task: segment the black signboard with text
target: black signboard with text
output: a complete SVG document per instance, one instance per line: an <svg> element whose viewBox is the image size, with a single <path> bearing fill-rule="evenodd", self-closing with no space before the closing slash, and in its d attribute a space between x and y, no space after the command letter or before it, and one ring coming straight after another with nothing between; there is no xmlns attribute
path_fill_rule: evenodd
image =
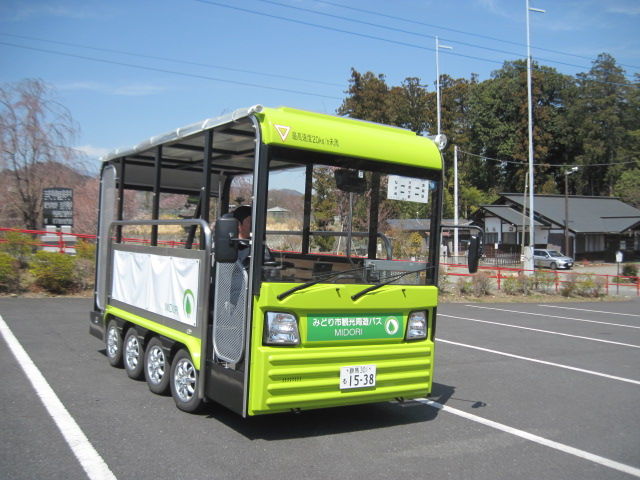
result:
<svg viewBox="0 0 640 480"><path fill-rule="evenodd" d="M45 226L48 225L60 226L65 225L73 226L73 190L69 188L47 188L43 190L43 222Z"/></svg>

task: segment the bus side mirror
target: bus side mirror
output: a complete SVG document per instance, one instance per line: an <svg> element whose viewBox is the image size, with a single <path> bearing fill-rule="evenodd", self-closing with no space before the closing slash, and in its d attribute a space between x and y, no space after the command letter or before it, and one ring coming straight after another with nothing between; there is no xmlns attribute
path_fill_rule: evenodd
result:
<svg viewBox="0 0 640 480"><path fill-rule="evenodd" d="M476 273L478 269L479 260L481 255L481 244L480 240L478 236L473 235L470 238L468 253L468 269L470 273Z"/></svg>
<svg viewBox="0 0 640 480"><path fill-rule="evenodd" d="M229 214L217 219L214 231L214 251L215 261L221 263L232 263L236 261L238 257L238 245L237 241L239 225L237 220Z"/></svg>

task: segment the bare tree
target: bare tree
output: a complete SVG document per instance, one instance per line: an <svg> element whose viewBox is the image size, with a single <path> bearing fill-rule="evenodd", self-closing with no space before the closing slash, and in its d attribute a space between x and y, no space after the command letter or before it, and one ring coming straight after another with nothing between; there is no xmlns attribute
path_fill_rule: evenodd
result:
<svg viewBox="0 0 640 480"><path fill-rule="evenodd" d="M70 146L77 130L68 109L56 100L52 89L41 80L27 79L16 83L0 86L0 171L8 187L2 194L5 199L3 207L5 215L21 218L24 227L34 229L39 226L42 210L42 188L49 186L66 186L69 182L69 168L59 168L62 166L76 168L80 165L80 155Z"/></svg>

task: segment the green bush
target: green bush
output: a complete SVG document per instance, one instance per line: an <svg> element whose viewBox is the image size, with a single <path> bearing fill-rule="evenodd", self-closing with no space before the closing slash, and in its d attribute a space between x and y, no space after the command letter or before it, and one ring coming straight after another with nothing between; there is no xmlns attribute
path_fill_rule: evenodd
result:
<svg viewBox="0 0 640 480"><path fill-rule="evenodd" d="M75 258L65 254L40 251L34 255L30 266L30 272L34 277L36 285L51 293L62 294L77 290L79 285L77 275Z"/></svg>
<svg viewBox="0 0 640 480"><path fill-rule="evenodd" d="M588 297L600 297L604 295L605 283L606 281L600 277L595 277L592 275L580 275L575 282L575 293L581 296Z"/></svg>
<svg viewBox="0 0 640 480"><path fill-rule="evenodd" d="M533 287L534 283L533 279L523 274L516 275L518 276L503 277L502 282L502 288L506 294L511 295L530 295Z"/></svg>
<svg viewBox="0 0 640 480"><path fill-rule="evenodd" d="M2 233L2 242L0 242L0 251L5 252L10 255L20 263L20 267L25 268L32 253L33 249L33 242L32 237L28 234L12 231L6 231Z"/></svg>
<svg viewBox="0 0 640 480"><path fill-rule="evenodd" d="M80 239L77 243L75 247L76 252L76 256L79 258L88 260L95 261L96 245L93 243L83 239Z"/></svg>
<svg viewBox="0 0 640 480"><path fill-rule="evenodd" d="M533 288L544 293L549 293L549 292L555 284L556 274L552 272L546 272L536 271L532 277Z"/></svg>
<svg viewBox="0 0 640 480"><path fill-rule="evenodd" d="M632 277L630 278L624 278L621 283L638 283L639 280L638 275L638 266L634 264L624 264L622 271L622 276L627 277Z"/></svg>
<svg viewBox="0 0 640 480"><path fill-rule="evenodd" d="M19 274L18 261L11 255L5 252L0 252L0 292L12 292L18 290L19 286Z"/></svg>

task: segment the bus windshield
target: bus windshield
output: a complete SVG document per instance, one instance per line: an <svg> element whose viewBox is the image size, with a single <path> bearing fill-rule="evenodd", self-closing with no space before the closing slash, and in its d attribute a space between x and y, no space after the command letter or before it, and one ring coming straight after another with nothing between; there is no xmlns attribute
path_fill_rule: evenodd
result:
<svg viewBox="0 0 640 480"><path fill-rule="evenodd" d="M270 161L266 208L266 244L271 251L270 260L262 268L262 281L281 282L300 282L369 284L392 281L397 284L412 285L432 284L433 278L429 271L437 260L431 247L431 236L437 236L438 215L436 198L440 182L438 178L439 173L424 169L405 169L385 163L355 159L337 159L331 156L313 155L313 161L282 159L275 156Z"/></svg>

